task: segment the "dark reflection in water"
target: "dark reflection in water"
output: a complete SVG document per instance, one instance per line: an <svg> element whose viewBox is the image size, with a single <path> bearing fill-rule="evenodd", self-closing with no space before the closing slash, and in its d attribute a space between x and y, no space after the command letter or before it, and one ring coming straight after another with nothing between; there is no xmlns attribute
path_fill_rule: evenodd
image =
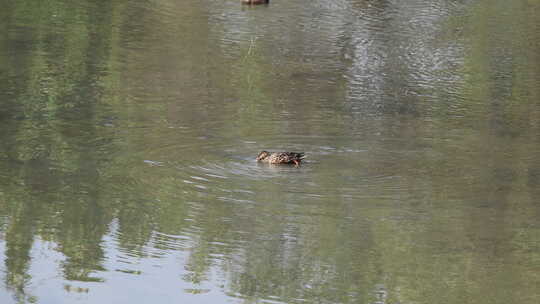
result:
<svg viewBox="0 0 540 304"><path fill-rule="evenodd" d="M2 257L0 303L131 303L168 302L245 303L538 303L540 165L539 4L534 1L275 1L263 7L240 6L239 1L54 1L38 4L28 0L5 3L0 13L0 134L0 253ZM253 160L261 149L306 151L308 158L301 167L260 165Z"/></svg>

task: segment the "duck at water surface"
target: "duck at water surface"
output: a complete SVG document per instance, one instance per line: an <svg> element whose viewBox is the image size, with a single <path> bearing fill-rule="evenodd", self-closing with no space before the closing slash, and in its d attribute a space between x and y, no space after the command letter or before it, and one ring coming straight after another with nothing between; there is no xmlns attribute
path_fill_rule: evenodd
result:
<svg viewBox="0 0 540 304"><path fill-rule="evenodd" d="M297 167L305 156L303 152L273 152L263 151L259 153L256 159L259 162L265 162L271 164L295 164Z"/></svg>
<svg viewBox="0 0 540 304"><path fill-rule="evenodd" d="M264 4L268 4L269 2L269 0L241 0L242 3L245 4L253 5Z"/></svg>

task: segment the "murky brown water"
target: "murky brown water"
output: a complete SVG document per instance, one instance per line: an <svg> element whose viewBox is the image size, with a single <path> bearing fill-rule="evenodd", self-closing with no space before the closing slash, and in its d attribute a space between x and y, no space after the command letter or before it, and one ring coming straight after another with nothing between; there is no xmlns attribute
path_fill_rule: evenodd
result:
<svg viewBox="0 0 540 304"><path fill-rule="evenodd" d="M0 303L403 303L539 303L540 245L540 1L377 1L359 0L271 1L269 6L245 7L236 0L137 1L9 1L0 10L0 252ZM253 159L262 149L304 151L309 157L301 167L258 165Z"/></svg>

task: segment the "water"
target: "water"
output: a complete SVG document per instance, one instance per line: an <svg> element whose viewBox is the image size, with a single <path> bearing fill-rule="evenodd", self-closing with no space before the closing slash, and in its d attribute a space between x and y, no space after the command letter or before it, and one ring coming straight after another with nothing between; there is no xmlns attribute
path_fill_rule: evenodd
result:
<svg viewBox="0 0 540 304"><path fill-rule="evenodd" d="M453 303L539 303L540 99L540 3L536 1L272 1L269 6L245 7L234 1L54 1L20 1L3 3L0 15L0 202L0 303ZM304 151L309 157L301 167L260 165L253 160L262 149Z"/></svg>

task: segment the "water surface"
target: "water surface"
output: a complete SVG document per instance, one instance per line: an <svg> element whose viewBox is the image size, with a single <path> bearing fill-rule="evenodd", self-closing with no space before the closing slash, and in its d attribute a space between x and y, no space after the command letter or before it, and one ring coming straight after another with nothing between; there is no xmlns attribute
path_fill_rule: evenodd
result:
<svg viewBox="0 0 540 304"><path fill-rule="evenodd" d="M539 303L540 217L540 1L432 1L406 0L272 1L269 6L245 7L235 0L137 1L77 1L55 0L37 4L32 1L10 1L0 12L0 255L0 303L420 303ZM260 165L253 160L262 149L304 151L309 157L301 167Z"/></svg>

